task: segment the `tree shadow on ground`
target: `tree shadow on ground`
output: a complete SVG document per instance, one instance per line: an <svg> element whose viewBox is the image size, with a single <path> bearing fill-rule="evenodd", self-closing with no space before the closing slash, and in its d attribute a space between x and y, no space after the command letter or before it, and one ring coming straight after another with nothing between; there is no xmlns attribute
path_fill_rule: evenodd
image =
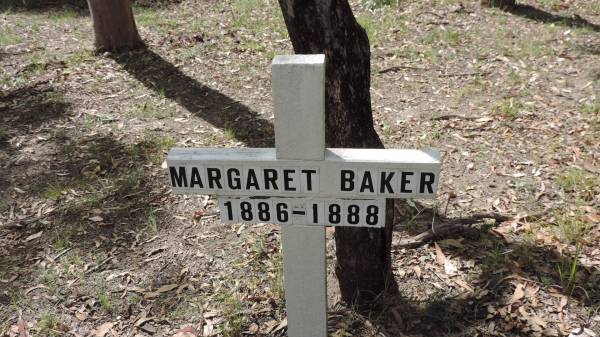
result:
<svg viewBox="0 0 600 337"><path fill-rule="evenodd" d="M30 85L5 93L0 93L0 101L5 103L0 105L0 119L2 123L0 127L4 128L19 129L26 129L35 128L49 121L63 117L71 108L71 104L66 101L64 97L64 93L51 85L38 83Z"/></svg>
<svg viewBox="0 0 600 337"><path fill-rule="evenodd" d="M175 101L197 116L216 127L229 129L233 131L235 138L251 147L269 147L274 145L274 129L272 123L259 117L258 114L243 104L213 89L198 82L155 53L148 49L113 56L114 58L129 73L150 89L159 92L168 98Z"/></svg>
<svg viewBox="0 0 600 337"><path fill-rule="evenodd" d="M457 284L442 279L442 272L428 282L447 283L448 289L432 293L416 292L424 296L415 299L415 289L423 288L423 283L428 281L415 275L399 280L399 295L384 297L372 311L363 314L378 318L378 326L390 336L396 335L391 331L428 336L496 336L497 330L512 335L529 335L532 331L528 321L524 321L522 315L498 316L499 309L507 306L515 287L516 282L541 287L547 292L571 297L589 308L600 308L600 270L584 266L577 262L577 272L571 280L568 275L575 259L574 254L566 252L562 253L550 246L519 240L512 240L491 230L496 226L492 223L481 223L473 227L466 227L460 233L438 239L464 238L461 244L454 246L443 246L444 253L454 259L458 257L463 261L474 261L481 269L476 278L467 280L471 285L478 285L473 293L466 292ZM410 227L402 230L414 234L431 228L431 215L434 210L424 208L418 215L405 223L413 222ZM461 218L467 223L476 223L477 219ZM493 314L489 311L491 306L497 311ZM452 287L462 291L449 291ZM465 275L471 272L464 270ZM410 270L408 264L405 269Z"/></svg>
<svg viewBox="0 0 600 337"><path fill-rule="evenodd" d="M0 293L0 322L8 316L26 295L25 288L47 281L40 278L38 262L46 263L65 250L70 250L63 259L82 257L95 260L90 266L97 272L107 268L113 268L114 261L131 259L132 254L131 245L143 231L150 231L149 222L161 222L160 199L164 197L164 192L149 166L163 156L166 147L160 139L149 137L135 144L126 144L116 140L111 134L70 137L66 135L58 138L54 160L49 161L25 160L0 170L0 180L13 182L10 187L19 186L24 192L43 201L39 212L30 212L25 216L14 218L0 226L0 264L3 278L15 277L15 281L3 284ZM40 239L28 240L29 235L43 231ZM0 210L0 214L6 215L12 212L3 206ZM20 204L8 205L18 212ZM35 306L25 306L23 310L35 310ZM87 282L91 280L90 275L80 280ZM56 291L63 291L62 282ZM95 291L92 284L86 291ZM100 216L101 221L89 219ZM10 216L1 217L6 221Z"/></svg>
<svg viewBox="0 0 600 337"><path fill-rule="evenodd" d="M595 24L575 14L571 17L563 16L550 13L530 5L518 4L514 6L504 8L502 9L512 14L527 18L536 21L547 23L553 23L574 28L584 28L592 30L596 32L600 32L600 25Z"/></svg>

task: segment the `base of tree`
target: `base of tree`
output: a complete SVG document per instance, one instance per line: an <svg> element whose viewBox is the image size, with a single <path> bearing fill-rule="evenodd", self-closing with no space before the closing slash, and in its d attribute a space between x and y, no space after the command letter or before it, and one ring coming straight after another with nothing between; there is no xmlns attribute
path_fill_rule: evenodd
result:
<svg viewBox="0 0 600 337"><path fill-rule="evenodd" d="M144 44L138 33L133 14L129 0L88 0L88 4L93 21L95 36L95 46L98 51L120 52L143 48Z"/></svg>

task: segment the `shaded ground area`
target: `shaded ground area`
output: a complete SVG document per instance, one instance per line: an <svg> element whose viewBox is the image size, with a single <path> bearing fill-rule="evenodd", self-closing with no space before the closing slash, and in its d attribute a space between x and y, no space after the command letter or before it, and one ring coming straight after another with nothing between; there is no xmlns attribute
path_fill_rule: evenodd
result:
<svg viewBox="0 0 600 337"><path fill-rule="evenodd" d="M237 0L221 2L187 0L171 2L135 2L134 12L148 50L116 55L92 53L92 27L83 7L67 1L2 3L0 18L0 276L0 336L19 336L19 321L31 336L96 335L135 336L173 336L184 327L198 336L284 336L286 332L279 231L277 225L220 225L214 200L207 196L175 196L170 193L162 165L167 150L173 146L207 147L273 146L269 63L275 54L291 53L291 46L275 0ZM393 250L399 296L384 297L365 312L340 302L334 274L334 232L328 229L329 327L331 336L565 336L582 326L600 333L600 179L600 34L600 4L596 1L523 1L513 10L481 9L476 2L432 1L415 2L352 1L356 16L372 41L372 97L376 128L389 148L441 148L444 157L442 182L437 200L397 202Z"/></svg>

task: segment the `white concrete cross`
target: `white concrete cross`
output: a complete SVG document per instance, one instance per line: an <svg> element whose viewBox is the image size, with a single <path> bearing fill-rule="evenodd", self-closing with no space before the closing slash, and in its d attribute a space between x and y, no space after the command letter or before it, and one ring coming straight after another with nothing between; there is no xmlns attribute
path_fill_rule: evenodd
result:
<svg viewBox="0 0 600 337"><path fill-rule="evenodd" d="M174 192L181 194L210 194L218 196L222 223L267 222L282 224L282 236L285 296L288 319L288 336L293 337L327 337L327 309L325 225L380 227L385 226L385 198L433 198L436 193L440 169L440 156L437 150L359 149L325 149L325 55L292 55L275 57L272 64L272 84L276 148L207 149L203 148L173 148L167 158L170 182Z"/></svg>

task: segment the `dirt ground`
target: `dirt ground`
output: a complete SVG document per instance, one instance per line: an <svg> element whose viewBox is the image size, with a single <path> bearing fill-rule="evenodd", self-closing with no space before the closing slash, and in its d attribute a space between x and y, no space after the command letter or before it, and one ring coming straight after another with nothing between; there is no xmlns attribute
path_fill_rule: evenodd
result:
<svg viewBox="0 0 600 337"><path fill-rule="evenodd" d="M1 0L0 5L0 309L0 336L239 336L286 336L286 321L278 225L225 225L218 222L214 198L171 195L162 161L170 147L266 147L274 145L269 64L274 55L293 53L276 0L183 1L175 3L136 2L134 10L138 28L149 49L125 54L94 54L90 17L83 3L58 1L40 7L18 0ZM413 1L366 0L352 3L358 20L368 32L372 48L372 99L376 127L388 148L439 148L443 154L442 180L437 200L398 202L393 245L394 271L400 294L363 311L339 302L333 269L335 254L333 231L328 231L330 336L569 336L592 336L600 331L600 0L528 0L512 11L482 8L474 1L435 0ZM451 225L454 230L429 242L415 243L412 236Z"/></svg>

